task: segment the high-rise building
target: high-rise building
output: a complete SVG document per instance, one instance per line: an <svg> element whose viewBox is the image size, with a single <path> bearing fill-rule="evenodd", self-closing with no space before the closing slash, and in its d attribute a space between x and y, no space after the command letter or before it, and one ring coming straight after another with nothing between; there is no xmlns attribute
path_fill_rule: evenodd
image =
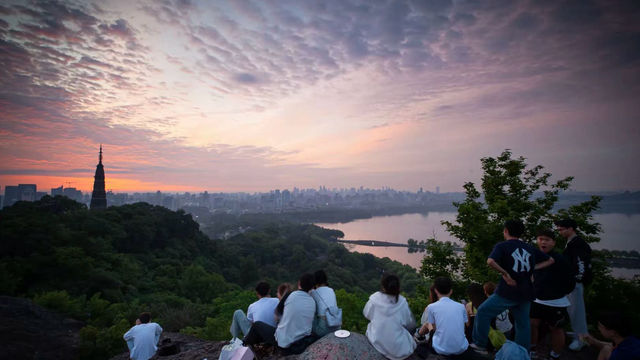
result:
<svg viewBox="0 0 640 360"><path fill-rule="evenodd" d="M102 145L100 145L99 158L99 162L96 168L94 179L94 183L92 195L90 205L90 209L106 209L107 205L106 197L105 184L105 179L104 168L102 162Z"/></svg>
<svg viewBox="0 0 640 360"><path fill-rule="evenodd" d="M36 184L19 184L18 187L18 200L23 201L30 201L32 202L36 200L36 196L37 188Z"/></svg>
<svg viewBox="0 0 640 360"><path fill-rule="evenodd" d="M18 186L5 186L5 189L3 203L3 207L7 207L12 205L19 200L19 197Z"/></svg>
<svg viewBox="0 0 640 360"><path fill-rule="evenodd" d="M54 197L57 195L63 195L63 189L64 191L62 184L60 187L56 188L51 188L51 196Z"/></svg>

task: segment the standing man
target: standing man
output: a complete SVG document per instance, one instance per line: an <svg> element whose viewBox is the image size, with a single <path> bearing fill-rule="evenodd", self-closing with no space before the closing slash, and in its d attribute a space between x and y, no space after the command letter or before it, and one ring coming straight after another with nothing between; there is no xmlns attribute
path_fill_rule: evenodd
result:
<svg viewBox="0 0 640 360"><path fill-rule="evenodd" d="M547 268L534 271L534 286L536 298L531 307L531 320L532 358L539 340L539 331L541 326L549 327L551 336L551 348L549 359L559 359L565 344L565 335L563 327L569 320L567 309L570 303L566 295L574 289L575 281L572 270L567 260L559 253L554 250L556 243L553 230L548 229L538 231L536 240L540 250L554 259L555 263Z"/></svg>
<svg viewBox="0 0 640 360"><path fill-rule="evenodd" d="M265 282L259 282L255 289L258 300L249 305L246 316L243 311L239 309L234 312L230 331L233 337L237 338L241 338L247 334L252 324L257 321L263 322L273 327L276 327L274 312L279 300L275 298L270 297L270 285Z"/></svg>
<svg viewBox="0 0 640 360"><path fill-rule="evenodd" d="M528 350L530 346L530 323L529 319L530 305L534 297L533 285L531 279L534 270L541 269L554 263L553 259L539 250L523 242L520 238L525 230L524 224L518 220L507 220L504 225L503 234L505 241L496 244L492 252L487 259L487 264L502 275L500 282L494 294L484 301L478 309L474 323L473 336L473 342L470 346L477 352L483 354L487 353L486 349L491 320L507 309L513 314L515 322L515 342Z"/></svg>
<svg viewBox="0 0 640 360"><path fill-rule="evenodd" d="M584 298L584 286L590 283L592 279L591 258L591 247L580 237L576 234L577 226L576 220L571 219L563 219L555 222L556 228L559 234L568 240L563 255L567 258L571 265L575 275L576 285L574 289L569 295L569 300L571 304L568 309L571 325L575 335L575 338L569 346L572 351L578 351L587 344L582 338L588 334Z"/></svg>
<svg viewBox="0 0 640 360"><path fill-rule="evenodd" d="M130 359L137 360L147 360L154 356L154 355L157 350L157 344L163 329L156 323L150 323L151 316L149 312L143 312L136 321L136 325L126 332L123 337L130 349Z"/></svg>

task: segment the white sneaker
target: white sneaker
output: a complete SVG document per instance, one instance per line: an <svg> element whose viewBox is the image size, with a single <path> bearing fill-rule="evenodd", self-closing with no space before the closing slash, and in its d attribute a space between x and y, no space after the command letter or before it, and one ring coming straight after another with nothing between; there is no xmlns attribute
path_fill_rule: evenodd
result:
<svg viewBox="0 0 640 360"><path fill-rule="evenodd" d="M588 344L579 339L574 339L569 345L569 349L573 351L579 351L584 347Z"/></svg>

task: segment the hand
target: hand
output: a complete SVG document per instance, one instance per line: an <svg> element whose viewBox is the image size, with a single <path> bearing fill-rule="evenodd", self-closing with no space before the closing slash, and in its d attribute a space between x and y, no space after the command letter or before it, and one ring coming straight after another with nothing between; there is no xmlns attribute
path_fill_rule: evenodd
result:
<svg viewBox="0 0 640 360"><path fill-rule="evenodd" d="M513 287L517 285L517 283L513 278L512 279L508 273L502 275L503 278L507 284L508 285Z"/></svg>
<svg viewBox="0 0 640 360"><path fill-rule="evenodd" d="M138 319L140 318L136 319L135 323L136 325L140 325L141 323L140 319Z"/></svg>

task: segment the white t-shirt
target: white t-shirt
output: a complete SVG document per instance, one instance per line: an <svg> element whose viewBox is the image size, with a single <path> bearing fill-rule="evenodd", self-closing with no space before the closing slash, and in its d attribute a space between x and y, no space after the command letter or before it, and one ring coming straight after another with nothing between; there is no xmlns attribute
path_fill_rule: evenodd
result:
<svg viewBox="0 0 640 360"><path fill-rule="evenodd" d="M562 298L550 300L545 300L535 299L535 302L544 305L552 307L567 307L571 305L571 304L567 296L563 296Z"/></svg>
<svg viewBox="0 0 640 360"><path fill-rule="evenodd" d="M337 307L337 301L335 293L333 289L327 286L323 286L309 292L316 302L316 313L320 316L325 316L327 309L333 307Z"/></svg>
<svg viewBox="0 0 640 360"><path fill-rule="evenodd" d="M283 348L288 348L292 343L305 337L311 334L313 321L315 314L316 304L312 297L306 292L299 290L291 293L285 302L283 314L275 332L275 338L279 346Z"/></svg>
<svg viewBox="0 0 640 360"><path fill-rule="evenodd" d="M251 323L259 321L269 324L271 326L276 327L274 312L279 302L278 298L264 297L249 305L247 312L247 318Z"/></svg>
<svg viewBox="0 0 640 360"><path fill-rule="evenodd" d="M126 342L133 341L133 347L130 352L130 358L136 360L148 360L154 355L157 350L157 344L163 329L156 323L147 323L133 326L130 330L125 333L123 337Z"/></svg>
<svg viewBox="0 0 640 360"><path fill-rule="evenodd" d="M435 331L432 342L433 348L438 354L445 355L455 355L460 354L467 350L469 344L465 335L465 324L468 320L467 313L464 305L454 301L447 297L442 297L437 301L427 306L428 322L435 325Z"/></svg>

